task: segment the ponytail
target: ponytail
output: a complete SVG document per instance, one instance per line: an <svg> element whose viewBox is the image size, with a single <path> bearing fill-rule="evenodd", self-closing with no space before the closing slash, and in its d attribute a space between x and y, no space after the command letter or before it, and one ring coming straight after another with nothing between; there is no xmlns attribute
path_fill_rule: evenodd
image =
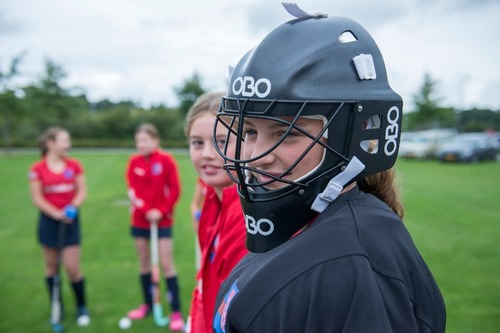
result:
<svg viewBox="0 0 500 333"><path fill-rule="evenodd" d="M404 208L401 201L399 186L396 181L396 177L395 169L391 167L391 169L366 177L359 181L360 190L374 195L384 202L402 219L404 215Z"/></svg>
<svg viewBox="0 0 500 333"><path fill-rule="evenodd" d="M54 141L57 139L57 135L62 132L66 132L67 130L61 127L53 126L54 127L49 127L46 131L39 136L38 141L38 146L40 150L42 158L46 156L48 152L48 147L47 142L50 141Z"/></svg>

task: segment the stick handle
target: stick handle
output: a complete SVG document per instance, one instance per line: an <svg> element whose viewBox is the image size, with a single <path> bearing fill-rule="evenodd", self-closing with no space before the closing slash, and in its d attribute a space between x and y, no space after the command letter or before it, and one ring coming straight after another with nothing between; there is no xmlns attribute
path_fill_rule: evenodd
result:
<svg viewBox="0 0 500 333"><path fill-rule="evenodd" d="M154 223L151 223L151 231L150 229L151 236L150 234L151 257L152 265L158 265L159 260L158 249L158 227L156 222L152 222Z"/></svg>

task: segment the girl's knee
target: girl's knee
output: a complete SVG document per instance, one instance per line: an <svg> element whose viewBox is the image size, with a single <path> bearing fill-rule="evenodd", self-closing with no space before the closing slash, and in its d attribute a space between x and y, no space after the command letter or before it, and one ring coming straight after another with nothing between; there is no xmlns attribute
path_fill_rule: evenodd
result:
<svg viewBox="0 0 500 333"><path fill-rule="evenodd" d="M79 267L78 266L76 267L67 267L67 272L68 276L72 283L73 282L80 282L83 277Z"/></svg>
<svg viewBox="0 0 500 333"><path fill-rule="evenodd" d="M45 269L45 273L47 277L52 277L56 275L57 273L57 269L55 265L53 266L46 266Z"/></svg>
<svg viewBox="0 0 500 333"><path fill-rule="evenodd" d="M176 276L176 270L175 266L171 263L170 264L162 267L165 277L169 277Z"/></svg>
<svg viewBox="0 0 500 333"><path fill-rule="evenodd" d="M66 273L68 273L68 275L69 279L73 282L77 282L81 280L82 278L82 273L80 269L80 266L78 262L71 262L67 264L66 265Z"/></svg>

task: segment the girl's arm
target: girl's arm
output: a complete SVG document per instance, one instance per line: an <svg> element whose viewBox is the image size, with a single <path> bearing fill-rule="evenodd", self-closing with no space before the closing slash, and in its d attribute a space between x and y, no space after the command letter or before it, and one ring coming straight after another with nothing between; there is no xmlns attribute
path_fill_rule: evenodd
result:
<svg viewBox="0 0 500 333"><path fill-rule="evenodd" d="M204 200L203 187L199 181L197 181L195 185L194 195L193 196L190 207L192 222L193 220L193 227L195 231L197 231L199 219L199 215L200 215L203 205Z"/></svg>
<svg viewBox="0 0 500 333"><path fill-rule="evenodd" d="M76 188L76 192L75 196L71 202L71 204L77 207L81 206L85 200L87 196L87 190L85 178L83 174L78 174L75 180Z"/></svg>
<svg viewBox="0 0 500 333"><path fill-rule="evenodd" d="M42 190L42 185L40 180L34 180L30 182L30 191L33 203L41 212L49 216L54 219L59 220L64 220L64 211L60 210L54 206L44 198Z"/></svg>

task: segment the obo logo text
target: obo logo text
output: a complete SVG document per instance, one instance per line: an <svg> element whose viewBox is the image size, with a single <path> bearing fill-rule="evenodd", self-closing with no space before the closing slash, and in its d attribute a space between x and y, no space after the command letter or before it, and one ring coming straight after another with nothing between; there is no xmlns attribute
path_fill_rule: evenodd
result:
<svg viewBox="0 0 500 333"><path fill-rule="evenodd" d="M251 97L256 96L262 98L268 96L271 90L271 82L266 78L261 78L257 80L250 76L242 77L237 77L233 82L232 87L232 91L234 95L241 95L245 97Z"/></svg>
<svg viewBox="0 0 500 333"><path fill-rule="evenodd" d="M258 220L259 221L255 221L255 218L249 215L245 215L245 219L247 232L253 235L260 234L263 236L267 236L271 234L274 230L274 226L273 222L268 219L263 218Z"/></svg>
<svg viewBox="0 0 500 333"><path fill-rule="evenodd" d="M399 131L399 127L398 122L400 115L400 109L396 106L392 106L387 113L387 119L389 124L386 128L385 132L385 136L386 142L384 147L384 151L387 156L391 156L396 152L397 148L397 142L396 140L398 136Z"/></svg>

